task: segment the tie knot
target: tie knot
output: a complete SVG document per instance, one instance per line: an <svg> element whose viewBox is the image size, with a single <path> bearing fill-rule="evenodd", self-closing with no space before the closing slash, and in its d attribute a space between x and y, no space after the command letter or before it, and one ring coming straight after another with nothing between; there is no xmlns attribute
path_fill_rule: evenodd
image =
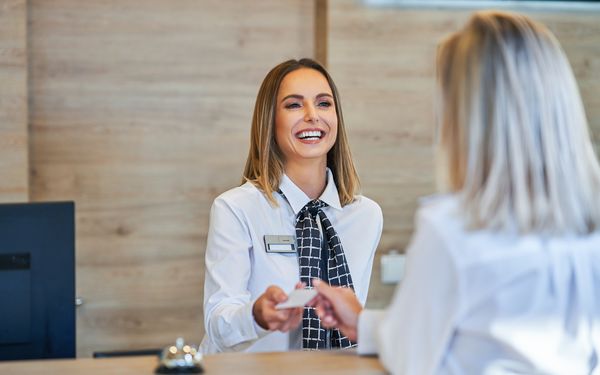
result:
<svg viewBox="0 0 600 375"><path fill-rule="evenodd" d="M327 205L326 203L320 200L312 200L305 205L300 212L299 215L307 211L312 217L316 216L319 210Z"/></svg>

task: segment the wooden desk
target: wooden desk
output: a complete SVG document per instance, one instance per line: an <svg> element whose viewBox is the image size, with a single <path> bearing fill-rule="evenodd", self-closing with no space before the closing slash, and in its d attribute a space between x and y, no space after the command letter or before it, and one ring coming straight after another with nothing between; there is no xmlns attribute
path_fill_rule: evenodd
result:
<svg viewBox="0 0 600 375"><path fill-rule="evenodd" d="M336 351L300 352L266 353L233 353L205 356L204 361L205 375L258 374L262 375L281 374L289 375L302 374L387 374L376 357L360 357L353 351ZM82 374L87 375L113 375L152 374L158 362L157 357L151 356L140 356L138 357L126 357L97 359L55 360L11 361L0 362L0 374L13 375L29 374L60 375Z"/></svg>

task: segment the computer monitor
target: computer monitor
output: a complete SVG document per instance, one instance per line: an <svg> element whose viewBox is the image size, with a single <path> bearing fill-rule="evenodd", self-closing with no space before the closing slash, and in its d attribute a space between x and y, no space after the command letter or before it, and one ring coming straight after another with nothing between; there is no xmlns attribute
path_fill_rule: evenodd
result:
<svg viewBox="0 0 600 375"><path fill-rule="evenodd" d="M46 202L44 203L18 203L0 204L0 360L55 358L75 358L75 207L73 202Z"/></svg>

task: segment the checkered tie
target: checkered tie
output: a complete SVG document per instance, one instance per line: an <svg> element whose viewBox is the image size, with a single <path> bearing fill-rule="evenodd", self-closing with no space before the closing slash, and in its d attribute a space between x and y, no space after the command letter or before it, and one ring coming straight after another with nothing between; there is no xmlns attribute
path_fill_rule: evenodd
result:
<svg viewBox="0 0 600 375"><path fill-rule="evenodd" d="M308 288L312 288L312 278L318 278L327 281L333 286L348 287L354 289L349 269L339 237L322 209L328 205L320 200L315 200L306 204L298 214L296 222L296 234L298 249L300 273L300 280L306 284ZM303 340L303 349L310 349L345 348L356 346L349 339L342 335L338 329L331 329L327 330L321 327L321 322L312 307L305 307L303 314L302 336ZM327 246L323 246L319 226L316 220L319 220L323 231Z"/></svg>

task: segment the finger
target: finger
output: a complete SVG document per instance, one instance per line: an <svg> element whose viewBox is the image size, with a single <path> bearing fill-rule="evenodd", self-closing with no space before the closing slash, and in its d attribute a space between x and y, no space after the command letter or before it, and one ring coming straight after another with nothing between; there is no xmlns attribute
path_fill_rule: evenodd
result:
<svg viewBox="0 0 600 375"><path fill-rule="evenodd" d="M310 300L304 305L306 306L312 306L317 303L321 299L319 295L318 294Z"/></svg>
<svg viewBox="0 0 600 375"><path fill-rule="evenodd" d="M287 322L281 324L278 329L279 331L284 332L288 332L290 328L290 326L289 322L285 321Z"/></svg>
<svg viewBox="0 0 600 375"><path fill-rule="evenodd" d="M324 311L328 311L332 312L333 308L333 307L330 301L324 297L320 295L319 296L317 300L316 298L314 305L315 307L318 306Z"/></svg>
<svg viewBox="0 0 600 375"><path fill-rule="evenodd" d="M318 306L315 308L315 312L320 319L324 319L327 316L331 316L333 315L331 310L328 310L322 306Z"/></svg>
<svg viewBox="0 0 600 375"><path fill-rule="evenodd" d="M309 302L306 306L308 307L319 308L323 308L325 301L319 296L316 297L310 301Z"/></svg>
<svg viewBox="0 0 600 375"><path fill-rule="evenodd" d="M283 302L287 300L287 295L282 289L277 286L273 285L272 285L267 288L266 294L269 300L274 303L278 303Z"/></svg>
<svg viewBox="0 0 600 375"><path fill-rule="evenodd" d="M323 296L321 296L320 300L323 307L327 309L332 309L333 307L333 306L330 300Z"/></svg>
<svg viewBox="0 0 600 375"><path fill-rule="evenodd" d="M292 313L291 316L293 320L298 321L302 319L304 308L295 308Z"/></svg>
<svg viewBox="0 0 600 375"><path fill-rule="evenodd" d="M277 311L275 315L274 314L274 319L281 323L285 322L289 319L290 315L290 309L285 309L283 310L275 310Z"/></svg>
<svg viewBox="0 0 600 375"><path fill-rule="evenodd" d="M319 280L314 280L315 287L322 296L327 302L330 308L336 312L336 314L345 314L351 310L360 310L362 307L358 301L353 291L348 288L332 287Z"/></svg>
<svg viewBox="0 0 600 375"><path fill-rule="evenodd" d="M287 321L286 320L285 327L286 331L296 328L299 324L301 320L302 316L302 313L297 311L298 310L299 309L294 309L295 311L291 312L290 316ZM302 309L299 310L302 311Z"/></svg>
<svg viewBox="0 0 600 375"><path fill-rule="evenodd" d="M290 329L295 328L297 328L300 324L302 320L304 309L305 308L296 308L294 312L290 318Z"/></svg>
<svg viewBox="0 0 600 375"><path fill-rule="evenodd" d="M263 314L266 321L271 322L281 322L287 320L289 316L289 309L285 309L279 310L274 307L275 306L269 305L271 306L265 306L263 309Z"/></svg>
<svg viewBox="0 0 600 375"><path fill-rule="evenodd" d="M291 309L287 310L288 314L288 315L287 319L280 324L278 329L283 332L286 332L293 328L297 327L300 321L302 316L303 308L293 308L295 309Z"/></svg>
<svg viewBox="0 0 600 375"><path fill-rule="evenodd" d="M288 319L282 319L282 316L278 314L274 314L268 321L268 325L270 330L281 330L287 320Z"/></svg>
<svg viewBox="0 0 600 375"><path fill-rule="evenodd" d="M322 296L318 294L305 305L309 307L314 307L321 304L326 303L326 299Z"/></svg>
<svg viewBox="0 0 600 375"><path fill-rule="evenodd" d="M321 320L321 324L326 328L330 328L334 327L338 325L338 320L331 316L326 316L322 319Z"/></svg>
<svg viewBox="0 0 600 375"><path fill-rule="evenodd" d="M315 299L311 300L307 306L312 307L316 308L314 309L319 309L323 311L327 310L329 305L327 301L319 296L318 295Z"/></svg>
<svg viewBox="0 0 600 375"><path fill-rule="evenodd" d="M326 283L322 281L319 279L313 279L313 285L318 292L322 295L328 299L335 299L336 295L336 289L333 288Z"/></svg>

